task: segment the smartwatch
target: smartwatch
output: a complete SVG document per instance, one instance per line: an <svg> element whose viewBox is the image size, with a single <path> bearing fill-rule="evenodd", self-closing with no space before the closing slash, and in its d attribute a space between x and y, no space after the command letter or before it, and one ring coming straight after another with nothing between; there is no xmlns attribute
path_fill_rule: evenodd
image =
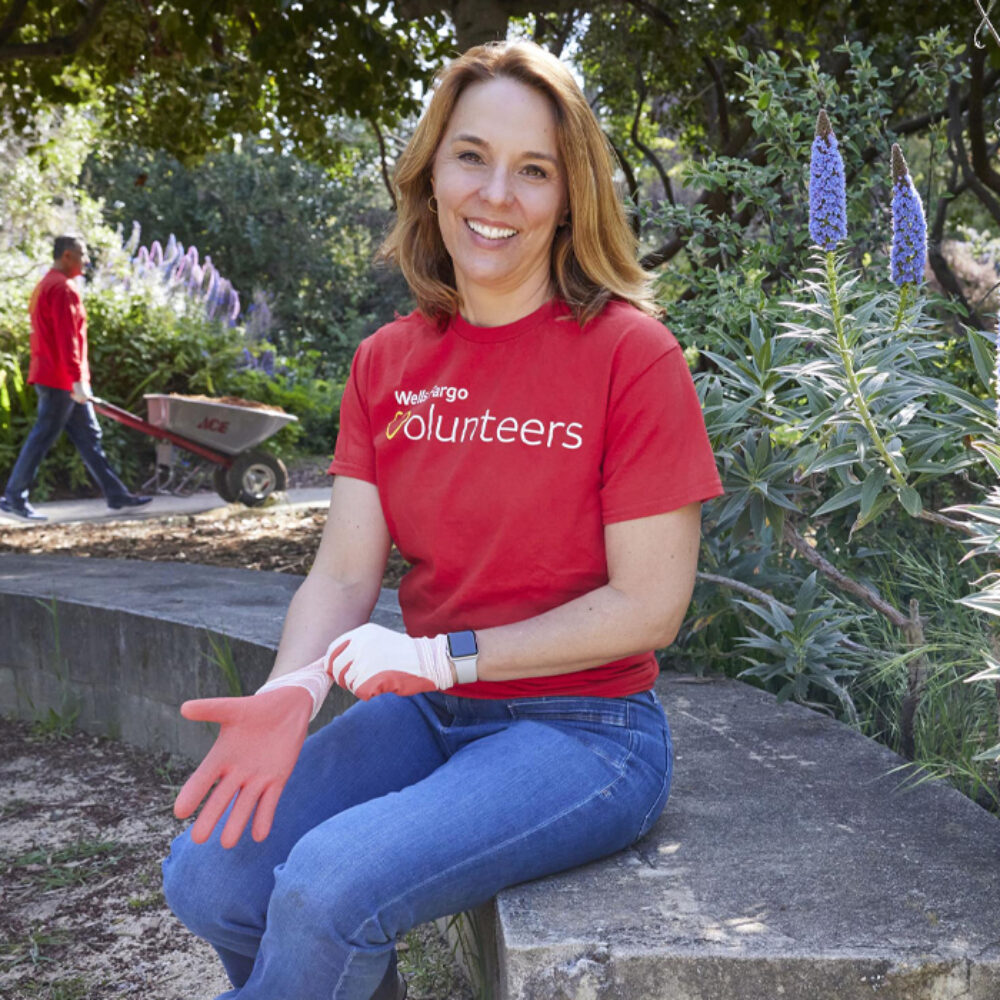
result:
<svg viewBox="0 0 1000 1000"><path fill-rule="evenodd" d="M463 630L447 633L448 657L454 665L459 684L471 683L477 681L477 660L479 651L474 630Z"/></svg>

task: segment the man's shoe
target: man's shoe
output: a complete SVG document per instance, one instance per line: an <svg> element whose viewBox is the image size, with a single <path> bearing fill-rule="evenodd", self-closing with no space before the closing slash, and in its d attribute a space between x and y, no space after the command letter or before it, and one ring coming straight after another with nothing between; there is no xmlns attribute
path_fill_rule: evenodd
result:
<svg viewBox="0 0 1000 1000"><path fill-rule="evenodd" d="M153 499L151 496L135 495L125 495L127 496L111 498L107 501L109 508L116 510L129 507L136 507L144 505L148 503Z"/></svg>
<svg viewBox="0 0 1000 1000"><path fill-rule="evenodd" d="M0 497L0 510L26 520L43 521L47 521L49 517L37 511L26 501L20 503L16 503L5 497Z"/></svg>

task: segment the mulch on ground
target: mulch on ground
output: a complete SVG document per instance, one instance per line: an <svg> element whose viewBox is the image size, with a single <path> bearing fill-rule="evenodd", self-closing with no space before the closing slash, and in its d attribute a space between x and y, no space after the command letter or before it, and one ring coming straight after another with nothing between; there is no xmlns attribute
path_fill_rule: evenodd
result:
<svg viewBox="0 0 1000 1000"><path fill-rule="evenodd" d="M115 559L180 562L305 575L312 565L326 518L326 510L281 507L249 508L234 505L204 514L142 520L58 524L0 529L0 553L40 554ZM408 566L393 548L382 585L397 588Z"/></svg>

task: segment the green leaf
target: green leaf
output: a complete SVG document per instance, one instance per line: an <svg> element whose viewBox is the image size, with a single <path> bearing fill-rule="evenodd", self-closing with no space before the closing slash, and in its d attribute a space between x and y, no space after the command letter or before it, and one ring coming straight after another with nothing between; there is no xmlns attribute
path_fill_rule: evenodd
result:
<svg viewBox="0 0 1000 1000"><path fill-rule="evenodd" d="M874 502L870 511L863 517L859 514L852 526L849 533L849 537L853 537L854 533L858 531L877 520L886 510L893 506L896 500L896 495L890 491L879 495Z"/></svg>
<svg viewBox="0 0 1000 1000"><path fill-rule="evenodd" d="M900 488L898 495L900 502L908 514L915 517L919 515L922 509L922 501L918 492L912 486L904 486Z"/></svg>
<svg viewBox="0 0 1000 1000"><path fill-rule="evenodd" d="M982 331L969 328L967 332L967 338L975 367L983 387L989 392L993 392L993 369L994 361L993 357L994 345L991 339Z"/></svg>
<svg viewBox="0 0 1000 1000"><path fill-rule="evenodd" d="M867 476L862 486L859 519L862 523L866 522L885 484L887 476L883 466L875 466Z"/></svg>
<svg viewBox="0 0 1000 1000"><path fill-rule="evenodd" d="M851 484L838 492L812 513L814 517L842 509L856 503L861 499L862 484Z"/></svg>

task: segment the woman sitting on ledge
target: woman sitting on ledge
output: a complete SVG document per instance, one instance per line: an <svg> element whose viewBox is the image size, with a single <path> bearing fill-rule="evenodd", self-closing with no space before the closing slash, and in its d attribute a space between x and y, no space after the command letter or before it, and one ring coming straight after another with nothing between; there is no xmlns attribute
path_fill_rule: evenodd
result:
<svg viewBox="0 0 1000 1000"><path fill-rule="evenodd" d="M414 925L481 905L507 886L589 862L626 847L648 831L667 801L673 760L667 720L652 690L658 669L653 650L672 643L691 600L700 536L700 503L722 492L696 394L680 346L659 320L614 183L609 146L570 72L543 48L520 42L477 47L447 66L396 172L400 214L381 254L401 267L416 297L418 310L383 327L359 346L344 393L328 521L314 566L291 602L271 679L254 696L186 702L185 717L222 723L216 744L177 798L176 815L186 818L209 796L194 826L176 840L164 866L166 899L182 921L216 948L240 1000L362 1000L403 997L394 942ZM407 635L369 624L392 541L412 566L398 592ZM334 682L357 694L359 702L306 740L307 727Z"/></svg>

